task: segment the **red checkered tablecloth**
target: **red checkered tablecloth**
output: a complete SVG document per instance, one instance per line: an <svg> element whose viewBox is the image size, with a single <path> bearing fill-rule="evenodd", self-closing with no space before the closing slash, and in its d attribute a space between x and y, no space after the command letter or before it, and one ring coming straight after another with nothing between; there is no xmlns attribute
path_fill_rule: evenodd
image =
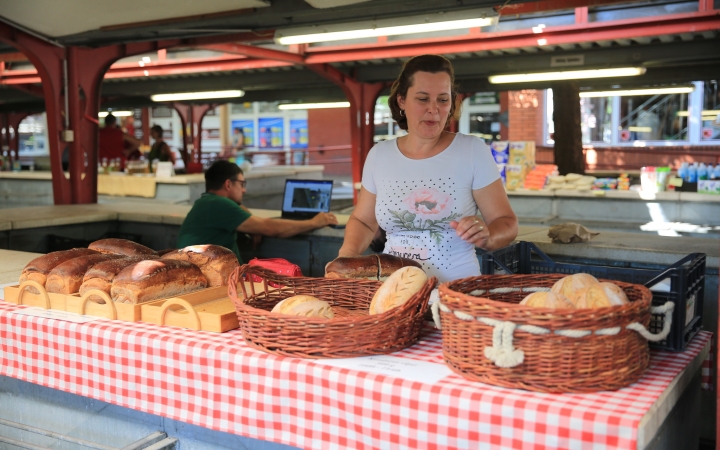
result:
<svg viewBox="0 0 720 450"><path fill-rule="evenodd" d="M140 323L101 320L85 323L75 323L12 313L23 308L0 301L0 374L220 431L307 448L380 448L384 449L471 448L554 449L558 448L635 449L638 444L638 426L651 406L691 362L700 370L699 356L711 339L711 333L699 333L684 353L653 352L649 372L639 383L612 393L550 395L500 388L469 381L453 373L434 385L267 354L247 347L238 331L221 334L192 331ZM428 327L420 343L394 356L442 364L440 333Z"/></svg>

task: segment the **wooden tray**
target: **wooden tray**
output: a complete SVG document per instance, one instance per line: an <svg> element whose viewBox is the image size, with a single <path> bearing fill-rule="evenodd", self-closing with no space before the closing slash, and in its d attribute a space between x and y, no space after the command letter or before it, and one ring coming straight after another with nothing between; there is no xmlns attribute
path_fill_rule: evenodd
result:
<svg viewBox="0 0 720 450"><path fill-rule="evenodd" d="M196 330L216 332L223 332L238 328L239 324L235 307L228 295L227 286L220 286L175 297L141 304L141 321L164 326L174 326Z"/></svg>
<svg viewBox="0 0 720 450"><path fill-rule="evenodd" d="M42 285L34 281L28 280L18 285L8 286L4 287L4 300L11 303L28 306L34 306L46 309L66 310L66 294L48 293ZM27 289L31 287L35 288L40 294L33 294Z"/></svg>
<svg viewBox="0 0 720 450"><path fill-rule="evenodd" d="M110 297L106 292L96 289L88 290L83 296L78 293L66 296L66 311L82 315L86 315L124 321L135 322L141 320L141 304L120 303L112 301ZM99 296L104 300L104 304L100 303L90 297L94 295Z"/></svg>

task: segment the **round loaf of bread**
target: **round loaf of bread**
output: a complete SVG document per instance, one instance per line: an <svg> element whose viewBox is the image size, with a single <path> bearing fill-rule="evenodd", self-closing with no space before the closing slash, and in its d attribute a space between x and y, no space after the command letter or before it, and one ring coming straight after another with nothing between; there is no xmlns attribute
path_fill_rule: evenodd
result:
<svg viewBox="0 0 720 450"><path fill-rule="evenodd" d="M606 290L602 285L598 283L586 287L577 292L575 301L574 301L576 308L599 308L613 306L617 304L622 304L620 299L614 294Z"/></svg>
<svg viewBox="0 0 720 450"><path fill-rule="evenodd" d="M620 287L613 283L607 282L601 282L601 284L613 302L613 304L620 305L629 304L629 299L625 293Z"/></svg>
<svg viewBox="0 0 720 450"><path fill-rule="evenodd" d="M284 299L276 304L271 312L281 314L297 316L325 318L330 319L334 318L334 314L329 303L314 297L307 295L298 295Z"/></svg>
<svg viewBox="0 0 720 450"><path fill-rule="evenodd" d="M595 277L589 274L582 273L578 273L563 278L557 281L550 290L555 293L561 294L571 301L576 304L578 292L584 288L590 285L599 283Z"/></svg>
<svg viewBox="0 0 720 450"><path fill-rule="evenodd" d="M574 304L562 294L556 293L549 291L545 291L543 292L534 292L525 297L519 304L522 305L531 307L561 309L566 308L575 308Z"/></svg>
<svg viewBox="0 0 720 450"><path fill-rule="evenodd" d="M399 306L405 303L414 295L421 290L429 278L422 269L411 266L401 268L388 277L388 278L376 292L371 302L369 310L369 315L380 314Z"/></svg>

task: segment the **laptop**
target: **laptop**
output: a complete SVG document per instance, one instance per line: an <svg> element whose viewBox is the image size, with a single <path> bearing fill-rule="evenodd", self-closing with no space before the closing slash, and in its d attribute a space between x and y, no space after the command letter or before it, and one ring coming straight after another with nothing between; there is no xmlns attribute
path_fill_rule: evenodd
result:
<svg viewBox="0 0 720 450"><path fill-rule="evenodd" d="M286 219L303 220L311 218L321 212L329 212L332 194L333 180L309 180L287 179L285 185L281 213L281 218Z"/></svg>

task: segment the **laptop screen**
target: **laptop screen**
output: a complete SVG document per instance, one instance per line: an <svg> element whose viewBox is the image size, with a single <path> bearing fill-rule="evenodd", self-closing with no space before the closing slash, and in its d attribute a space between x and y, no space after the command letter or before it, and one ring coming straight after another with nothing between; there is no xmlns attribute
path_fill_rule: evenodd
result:
<svg viewBox="0 0 720 450"><path fill-rule="evenodd" d="M319 212L329 212L333 184L332 180L305 180L287 179L285 186L282 208L282 218L295 218L302 219L314 217Z"/></svg>

